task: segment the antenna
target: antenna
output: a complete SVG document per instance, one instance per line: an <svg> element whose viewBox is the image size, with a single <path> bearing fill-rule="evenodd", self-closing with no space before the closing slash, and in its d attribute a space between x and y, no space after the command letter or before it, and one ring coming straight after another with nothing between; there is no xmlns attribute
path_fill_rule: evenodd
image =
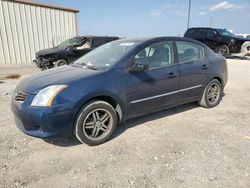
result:
<svg viewBox="0 0 250 188"><path fill-rule="evenodd" d="M188 19L187 28L188 30L190 25L190 21L191 7L191 0L189 0L189 4L188 13Z"/></svg>
<svg viewBox="0 0 250 188"><path fill-rule="evenodd" d="M213 19L211 15L210 20L210 28L212 28L213 23Z"/></svg>

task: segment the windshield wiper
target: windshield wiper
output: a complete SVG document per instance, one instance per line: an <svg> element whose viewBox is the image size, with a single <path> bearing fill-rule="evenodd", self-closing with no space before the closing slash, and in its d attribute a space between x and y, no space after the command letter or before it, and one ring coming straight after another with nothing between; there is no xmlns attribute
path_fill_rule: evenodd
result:
<svg viewBox="0 0 250 188"><path fill-rule="evenodd" d="M84 68L82 67L86 67L92 70L98 70L98 68L96 66L87 64L83 62L83 63L76 64L73 66Z"/></svg>
<svg viewBox="0 0 250 188"><path fill-rule="evenodd" d="M98 70L98 68L96 66L92 65L84 65L88 68L94 70Z"/></svg>

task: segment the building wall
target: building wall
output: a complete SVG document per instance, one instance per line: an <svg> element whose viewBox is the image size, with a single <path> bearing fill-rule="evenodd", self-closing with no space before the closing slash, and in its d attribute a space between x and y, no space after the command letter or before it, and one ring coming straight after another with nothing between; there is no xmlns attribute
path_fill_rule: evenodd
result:
<svg viewBox="0 0 250 188"><path fill-rule="evenodd" d="M53 47L53 43L56 45L67 39L77 35L77 29L76 12L56 9L45 7L24 3L2 0L0 0L0 64L12 64L31 63L35 56L35 52L42 49Z"/></svg>

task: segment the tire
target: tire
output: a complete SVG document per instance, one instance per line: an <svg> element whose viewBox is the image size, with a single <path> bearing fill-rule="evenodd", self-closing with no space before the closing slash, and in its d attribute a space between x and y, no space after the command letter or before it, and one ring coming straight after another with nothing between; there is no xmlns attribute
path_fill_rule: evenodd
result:
<svg viewBox="0 0 250 188"><path fill-rule="evenodd" d="M241 48L241 53L243 53L243 56L246 56L244 57L249 56L250 56L250 41L249 43L248 41L244 43Z"/></svg>
<svg viewBox="0 0 250 188"><path fill-rule="evenodd" d="M224 45L222 45L217 48L217 52L219 55L226 56L230 54L230 50L229 50L228 46Z"/></svg>
<svg viewBox="0 0 250 188"><path fill-rule="evenodd" d="M222 91L223 91L221 83L216 79L213 79L212 81L208 83L203 92L202 98L200 99L199 104L201 106L207 108L211 108L216 106L220 103L222 96ZM218 88L217 89L217 90L214 89Z"/></svg>
<svg viewBox="0 0 250 188"><path fill-rule="evenodd" d="M82 143L85 143L89 145L98 145L103 143L107 141L110 137L114 131L117 125L118 119L116 112L112 106L108 103L103 101L91 101L91 102L85 105L81 110L78 116L77 116L75 125L74 130L75 137Z"/></svg>
<svg viewBox="0 0 250 188"><path fill-rule="evenodd" d="M62 59L59 60L55 62L54 63L54 67L59 67L60 66L67 65L67 61Z"/></svg>

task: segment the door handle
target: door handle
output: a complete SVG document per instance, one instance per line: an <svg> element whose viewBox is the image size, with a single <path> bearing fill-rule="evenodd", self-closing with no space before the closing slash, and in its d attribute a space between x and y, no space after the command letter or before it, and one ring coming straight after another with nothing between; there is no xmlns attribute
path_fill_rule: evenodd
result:
<svg viewBox="0 0 250 188"><path fill-rule="evenodd" d="M203 66L202 64L202 69L206 69L205 70L209 68L210 67L206 64L204 64Z"/></svg>
<svg viewBox="0 0 250 188"><path fill-rule="evenodd" d="M172 73L169 73L168 78L174 78L178 76L173 72L170 72Z"/></svg>

